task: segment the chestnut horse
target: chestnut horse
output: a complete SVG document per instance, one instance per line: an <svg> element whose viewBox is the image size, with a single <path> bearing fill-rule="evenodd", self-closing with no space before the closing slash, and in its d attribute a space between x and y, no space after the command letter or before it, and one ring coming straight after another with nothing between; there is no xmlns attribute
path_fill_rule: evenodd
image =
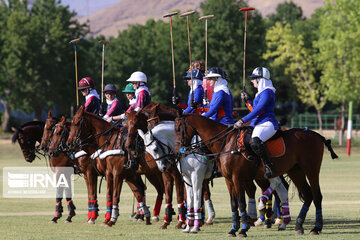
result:
<svg viewBox="0 0 360 240"><path fill-rule="evenodd" d="M46 123L39 121L31 121L21 126L19 129L13 128L11 129L15 132L12 138L12 143L18 142L23 153L25 160L30 163L34 161L35 157L37 157L40 159L36 154L37 153L44 156L44 154L40 152L41 146L36 146L36 143L41 143L44 130L46 127ZM51 221L53 223L57 223L57 220L61 218L63 210L62 203L62 199L64 188L61 187L57 188L56 207L55 215ZM57 167L70 167L71 165L68 160L67 156L63 155L59 157L50 157L49 160L50 166L53 171L56 171ZM76 215L75 211L75 207L72 200L71 192L67 191L70 189L65 189L65 193L69 212L68 216L65 222L72 222L72 217ZM58 176L57 172L56 174L57 178Z"/></svg>
<svg viewBox="0 0 360 240"><path fill-rule="evenodd" d="M304 204L296 221L296 225L295 229L297 234L304 234L303 224L308 210L313 200L316 210L316 219L315 226L310 233L315 235L320 233L323 227L322 206L322 197L319 182L319 174L322 161L325 144L330 152L333 159L337 157L331 146L331 142L319 134L311 130L297 129L292 129L281 132L286 146L286 150L284 155L280 157L272 158L276 175L275 177L287 173L298 189L304 200ZM233 154L236 145L237 137L237 130L228 127L205 117L193 114L179 115L175 123L176 141L176 151L182 150L183 152L189 146L191 140L194 135L199 135L203 141L212 152L218 154L218 159L217 164L223 175L226 179L226 183L232 200L238 201L242 217L246 214L246 206L242 182L254 179L263 179L264 171L264 167L261 163L260 169L254 168L254 162L246 160L241 154ZM247 229L243 228L238 235L245 238ZM236 212L235 205L232 203L232 213ZM245 217L240 220L246 220Z"/></svg>
<svg viewBox="0 0 360 240"><path fill-rule="evenodd" d="M177 110L173 108L157 103L151 103L142 109L138 112L133 111L126 115L128 119L126 124L127 124L129 134L126 142L126 146L131 152L134 147L133 143L137 135L137 130L139 129L145 132L153 127L161 121L169 120L174 121L177 115ZM249 209L251 220L251 222L255 222L257 217L256 212L255 194L256 188L252 180L245 184L246 189L249 199ZM209 182L208 180L205 180L203 184L204 194L204 198L208 205L209 219L205 222L208 224L212 224L213 218L215 217L215 213L210 199L210 191L208 186ZM168 168L172 168L177 170L176 165L171 161L166 161L166 158L156 160L159 166L166 166L160 168L161 171L166 173ZM269 228L271 225L271 216L272 210L270 206L266 212L265 218L267 219L266 224ZM269 182L266 180L257 180L257 184L264 190L269 187ZM159 162L166 162L162 164ZM178 203L179 201L179 194L178 196ZM272 200L270 198L269 202Z"/></svg>
<svg viewBox="0 0 360 240"><path fill-rule="evenodd" d="M91 154L95 153L94 146L100 150L112 150L113 146L117 144L119 139L120 143L126 134L126 128L118 128L105 121L101 118L91 113L85 112L83 106L81 106L72 121L68 138L66 143L71 149L77 146L79 146ZM150 224L150 213L145 202L145 186L142 182L139 174L134 174L133 170L126 169L123 167L128 157L126 150L123 154L117 155L109 155L99 162L100 168L105 174L107 182L107 204L109 208L112 204L112 212L110 221L104 223L110 226L114 225L118 216L118 206L123 180L126 180L133 192L137 200L140 204L140 207L145 214L146 220L146 224ZM164 190L164 186L161 177L160 171L153 165L149 164L148 156L141 156L141 166L139 173L143 172L152 184L154 185L158 192L158 197L154 211L160 211L161 204L161 200Z"/></svg>
<svg viewBox="0 0 360 240"><path fill-rule="evenodd" d="M98 215L97 190L97 177L101 175L96 167L96 162L89 157L84 151L76 153L70 153L65 150L63 145L61 149L56 144L55 146L55 141L51 141L52 139L55 126L58 123L59 119L54 117L51 109L48 113L48 117L45 122L44 132L42 138L40 145L40 149L46 153L50 154L50 165L61 166L70 166L75 168L75 172L83 174L87 188L88 192L88 203L89 209L87 223L91 224L95 224L95 220L97 219ZM69 128L71 122L66 122L67 126L65 127ZM56 133L60 135L62 134L62 129ZM63 117L61 122L65 122L65 118ZM70 157L69 155L73 155Z"/></svg>

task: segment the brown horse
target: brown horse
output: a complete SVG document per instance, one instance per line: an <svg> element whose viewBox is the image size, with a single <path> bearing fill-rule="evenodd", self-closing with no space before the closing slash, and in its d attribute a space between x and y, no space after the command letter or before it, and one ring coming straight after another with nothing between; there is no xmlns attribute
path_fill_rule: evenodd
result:
<svg viewBox="0 0 360 240"><path fill-rule="evenodd" d="M152 103L142 109L138 112L133 111L126 115L128 119L126 124L128 128L128 135L126 145L129 151L133 151L135 146L133 144L137 135L137 129L140 129L144 132L151 128L161 121L165 121L167 120L174 121L177 116L177 110L173 108L157 103ZM251 222L256 221L256 207L254 202L255 196L256 187L252 180L244 184L245 189L246 187L246 192L249 198L249 203L251 202L251 211L253 214L251 216ZM210 200L210 190L208 186L209 182L206 180L203 184L204 199L206 201ZM266 224L269 228L271 225L271 217L272 209L268 208L265 215L266 219ZM257 184L262 188L260 189L266 190L269 186L269 182L266 180L262 180L258 179ZM172 164L160 164L163 166L167 166L167 168L160 169L162 172L167 173L167 169L171 168L174 169L174 173L177 169L176 165L173 161ZM214 218L214 215L208 217L207 224L212 224L212 218ZM156 161L160 161L169 162L163 158ZM181 199L178 193L178 204ZM180 208L179 213L180 215Z"/></svg>
<svg viewBox="0 0 360 240"><path fill-rule="evenodd" d="M128 130L128 133L125 145L125 148L134 155L136 152L136 147L135 143L137 138L141 138L138 135L137 129L147 130L148 122L150 125L155 124L160 120L174 120L176 116L176 111L171 111L175 109L156 103L151 103L138 112L132 110L130 113L126 113L127 120L125 123ZM186 209L184 203L186 196L184 183L182 177L177 168L175 164L171 164L173 165L169 165L167 169L160 169L162 173L162 177L165 185L165 197L166 203L165 210L164 223L160 228L165 230L172 220L172 216L174 211L172 207L173 187L175 181L175 186L177 195L178 213L178 222L175 227L180 229L185 224L186 214ZM159 113L157 118L148 117L153 111L155 107ZM153 163L157 169L158 168L155 159ZM143 114L146 113L147 115Z"/></svg>
<svg viewBox="0 0 360 240"><path fill-rule="evenodd" d="M63 152L64 148L60 149L56 144L55 146L56 141L51 141L53 136L55 126L59 121L59 119L55 118L51 110L48 113L48 117L45 122L44 130L42 138L39 148L50 155L49 161L51 166L65 166L74 167L78 173L81 173L84 177L88 192L88 203L89 209L87 223L91 224L95 224L95 220L97 219L98 215L97 190L97 178L100 174L96 167L96 162L90 158L88 154L83 153L77 158L78 154L71 154L68 152ZM65 123L66 128L68 129L70 125L70 122L65 122L64 116L61 120L62 123ZM66 134L69 130L65 131L62 129L56 133L60 135L64 132ZM60 199L57 199L57 205L58 203L61 205ZM68 136L63 136L66 140Z"/></svg>
<svg viewBox="0 0 360 240"><path fill-rule="evenodd" d="M275 170L277 176L287 173L298 189L304 199L304 204L296 221L296 225L295 229L297 234L304 234L303 224L308 210L312 201L313 201L316 208L316 218L315 227L311 230L310 234L319 234L323 227L322 206L321 207L322 197L319 182L319 174L323 156L324 143L331 153L332 159L337 157L333 150L329 141L319 134L310 130L298 129L291 129L282 132L282 136L285 142L286 147L286 151L284 155L280 157L272 158ZM198 115L192 114L179 115L176 121L175 127L176 135L176 151L186 151L186 147L191 145L190 144L193 135L199 135L203 141L212 152L218 154L218 159L217 164L223 175L226 179L226 183L232 200L237 200L239 204L242 217L246 214L245 208L246 206L242 182L254 179L263 179L264 171L264 167L262 164L259 169L254 168L254 162L246 160L241 154L233 154L236 144L237 132L233 129L214 121ZM246 238L247 228L242 228L239 235ZM232 209L233 213L237 211L232 203Z"/></svg>
<svg viewBox="0 0 360 240"><path fill-rule="evenodd" d="M27 162L31 162L37 157L36 153L43 155L39 150L39 147L41 150L41 143L40 146L36 146L36 143L42 142L44 129L46 129L46 125L44 122L37 121L33 121L22 125L19 129L11 128L15 132L13 136L12 141L14 144L17 140L23 153L24 157ZM56 173L56 177L58 177L57 167L70 167L71 165L69 164L68 157L64 156L59 157L53 157L49 158L50 167ZM55 215L51 221L51 222L56 223L62 216L63 209L62 204L62 199L64 188L60 187L57 188L56 207ZM71 193L65 188L65 193L69 212L68 216L65 222L72 222L72 217L76 215L75 211L75 207L72 201Z"/></svg>
<svg viewBox="0 0 360 240"><path fill-rule="evenodd" d="M113 146L118 144L119 142L122 142L126 134L126 128L122 128L120 129L108 123L99 117L93 114L85 112L83 107L80 107L73 119L71 126L67 144L70 148L74 148L74 146L81 145L87 152L91 153L95 152L94 149L90 149L89 146L94 146L103 150L112 150ZM118 204L123 181L125 179L133 191L136 198L140 204L140 207L145 214L147 224L150 224L150 213L145 203L145 187L141 180L139 174L135 174L132 170L125 169L122 165L127 161L128 155L126 151L120 155L111 155L100 161L101 168L105 174L107 182L107 205L112 205L112 213L110 221L105 223L110 226L114 224L118 216ZM143 160L141 161L142 167L139 171L144 171L146 176L158 191L158 199L163 196L164 186L161 177L161 173L155 167L147 163L152 161L149 161L142 156ZM160 210L161 202L157 201L157 204Z"/></svg>

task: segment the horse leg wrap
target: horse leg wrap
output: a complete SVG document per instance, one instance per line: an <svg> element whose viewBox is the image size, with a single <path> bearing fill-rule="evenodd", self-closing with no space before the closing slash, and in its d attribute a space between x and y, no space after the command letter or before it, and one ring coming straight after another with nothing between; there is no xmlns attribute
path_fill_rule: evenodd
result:
<svg viewBox="0 0 360 240"><path fill-rule="evenodd" d="M195 218L194 214L194 210L193 208L189 209L188 207L187 212L187 218L188 222L187 220L187 225L192 226L194 226L194 216Z"/></svg>
<svg viewBox="0 0 360 240"><path fill-rule="evenodd" d="M112 209L110 221L114 222L114 224L117 220L119 215L119 210L118 205L112 205Z"/></svg>
<svg viewBox="0 0 360 240"><path fill-rule="evenodd" d="M153 212L153 214L154 216L158 216L160 213L162 203L163 199L163 196L162 195L158 195L156 201L155 206Z"/></svg>
<svg viewBox="0 0 360 240"><path fill-rule="evenodd" d="M241 219L241 224L242 222L241 228L242 230L246 230L246 232L249 228L250 230L250 224L248 220L248 216L245 210L244 212L242 212L240 213Z"/></svg>
<svg viewBox="0 0 360 240"><path fill-rule="evenodd" d="M251 219L257 219L256 204L256 203L255 199L251 198L249 198L248 205L248 214Z"/></svg>
<svg viewBox="0 0 360 240"><path fill-rule="evenodd" d="M289 203L287 202L283 203L282 202L281 206L283 221L284 224L288 224L291 220L291 218L289 210Z"/></svg>
<svg viewBox="0 0 360 240"><path fill-rule="evenodd" d="M60 218L62 217L63 207L61 201L57 202L56 201L56 205L55 216L56 218Z"/></svg>
<svg viewBox="0 0 360 240"><path fill-rule="evenodd" d="M266 202L268 201L269 197L266 195L262 195L259 200L259 210L262 210L266 208Z"/></svg>
<svg viewBox="0 0 360 240"><path fill-rule="evenodd" d="M194 218L195 218L194 222L194 226L196 227L200 227L201 215L201 210L199 209L194 209Z"/></svg>
<svg viewBox="0 0 360 240"><path fill-rule="evenodd" d="M322 209L317 209L316 212L316 221L315 226L317 229L317 230L321 231L323 227L323 222Z"/></svg>
<svg viewBox="0 0 360 240"><path fill-rule="evenodd" d="M206 204L208 213L208 217L214 219L215 217L215 211L211 200L209 199L210 200L206 200Z"/></svg>
<svg viewBox="0 0 360 240"><path fill-rule="evenodd" d="M69 211L68 215L71 217L72 217L76 215L75 211L76 209L75 205L74 205L72 200L68 200L70 201L67 201L68 213Z"/></svg>
<svg viewBox="0 0 360 240"><path fill-rule="evenodd" d="M97 218L98 214L98 207L97 200L89 200L88 203L88 218L95 219Z"/></svg>
<svg viewBox="0 0 360 240"><path fill-rule="evenodd" d="M144 214L146 218L147 217L150 217L150 212L148 208L149 207L147 207L145 202L140 202L140 208Z"/></svg>
<svg viewBox="0 0 360 240"><path fill-rule="evenodd" d="M265 225L267 225L269 229L270 228L272 223L272 201L270 198L266 203L265 219Z"/></svg>
<svg viewBox="0 0 360 240"><path fill-rule="evenodd" d="M180 203L182 204L178 204L178 213L179 213L178 217L178 221L185 222L186 220L186 208L184 203Z"/></svg>
<svg viewBox="0 0 360 240"><path fill-rule="evenodd" d="M111 218L112 206L112 202L107 202L106 214L105 215L105 220L109 221Z"/></svg>
<svg viewBox="0 0 360 240"><path fill-rule="evenodd" d="M172 208L172 204L166 204L165 207L165 213L164 220L166 223L170 223L172 220L172 216L175 215L174 209Z"/></svg>
<svg viewBox="0 0 360 240"><path fill-rule="evenodd" d="M304 203L296 220L296 224L295 228L296 232L297 230L301 230L303 228L302 226L305 220L308 210L309 210L309 206L306 206Z"/></svg>
<svg viewBox="0 0 360 240"><path fill-rule="evenodd" d="M240 221L239 212L237 211L233 212L232 213L232 231L233 229L236 233L239 230L240 226Z"/></svg>

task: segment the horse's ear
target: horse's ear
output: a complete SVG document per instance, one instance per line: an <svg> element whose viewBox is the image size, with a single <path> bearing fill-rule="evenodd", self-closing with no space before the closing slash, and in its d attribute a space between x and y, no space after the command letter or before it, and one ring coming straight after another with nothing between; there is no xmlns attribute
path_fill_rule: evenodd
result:
<svg viewBox="0 0 360 240"><path fill-rule="evenodd" d="M144 139L145 139L145 135L144 132L140 129L138 129L138 133L141 138Z"/></svg>
<svg viewBox="0 0 360 240"><path fill-rule="evenodd" d="M53 118L53 114L52 110L49 110L48 113L48 118L51 119Z"/></svg>
<svg viewBox="0 0 360 240"><path fill-rule="evenodd" d="M17 130L17 128L13 127L11 127L11 130L14 132L18 131Z"/></svg>

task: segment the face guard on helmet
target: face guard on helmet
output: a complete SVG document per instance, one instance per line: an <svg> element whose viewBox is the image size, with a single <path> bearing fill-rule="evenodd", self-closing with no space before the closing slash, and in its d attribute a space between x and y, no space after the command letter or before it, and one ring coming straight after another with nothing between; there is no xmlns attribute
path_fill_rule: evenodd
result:
<svg viewBox="0 0 360 240"><path fill-rule="evenodd" d="M203 75L201 71L197 69L193 69L193 70L187 72L187 75L185 76L184 77L185 80L189 80L191 79L191 75L192 75L192 79L204 80L203 79Z"/></svg>
<svg viewBox="0 0 360 240"><path fill-rule="evenodd" d="M147 83L147 78L145 74L142 72L139 71L132 73L130 77L127 81L128 82L142 82Z"/></svg>
<svg viewBox="0 0 360 240"><path fill-rule="evenodd" d="M84 77L86 78L83 78L79 81L78 90L82 90L90 88L94 88L94 80L93 82L92 78L88 77Z"/></svg>
<svg viewBox="0 0 360 240"><path fill-rule="evenodd" d="M264 78L268 80L270 80L270 73L268 69L264 67L258 67L254 69L251 76L248 77L251 79L251 80L259 78Z"/></svg>
<svg viewBox="0 0 360 240"><path fill-rule="evenodd" d="M209 78L218 78L220 77L224 79L227 79L227 75L226 72L221 69L222 68L217 67L213 67L209 69L206 76L204 77Z"/></svg>

